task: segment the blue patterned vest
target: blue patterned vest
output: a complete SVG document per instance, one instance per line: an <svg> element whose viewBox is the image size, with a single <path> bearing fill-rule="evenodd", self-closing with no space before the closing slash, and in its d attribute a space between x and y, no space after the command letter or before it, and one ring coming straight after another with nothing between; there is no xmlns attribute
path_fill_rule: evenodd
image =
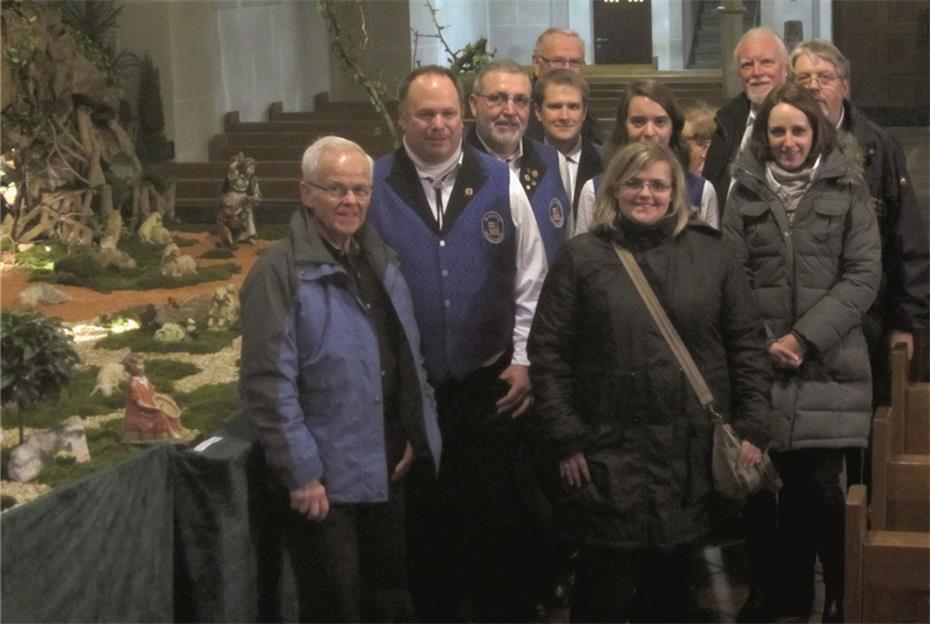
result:
<svg viewBox="0 0 930 624"><path fill-rule="evenodd" d="M509 197L510 172L506 165L465 145L464 155L447 208L442 233L431 214L413 164L402 148L379 159L375 164L373 194L367 219L399 255L401 270L410 287L416 320L420 329L426 369L432 382L439 383L467 377L495 355L511 348L515 309L513 289L516 270L516 229L511 215Z"/></svg>
<svg viewBox="0 0 930 624"><path fill-rule="evenodd" d="M570 200L564 188L559 167L558 152L553 148L536 141L528 141L524 142L524 154L519 175L521 184L530 199L533 211L545 248L547 259L550 265L553 261L561 243L568 238L568 229L567 222L572 209Z"/></svg>

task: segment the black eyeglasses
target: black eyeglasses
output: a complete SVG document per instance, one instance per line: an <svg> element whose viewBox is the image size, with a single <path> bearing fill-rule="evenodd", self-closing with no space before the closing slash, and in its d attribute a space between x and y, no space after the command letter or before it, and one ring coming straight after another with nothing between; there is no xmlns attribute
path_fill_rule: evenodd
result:
<svg viewBox="0 0 930 624"><path fill-rule="evenodd" d="M307 185L322 191L332 199L343 199L351 191L356 198L365 199L371 195L372 189L371 185L359 185L349 188L337 182L334 182L324 186L310 181L303 181Z"/></svg>
<svg viewBox="0 0 930 624"><path fill-rule="evenodd" d="M487 94L476 93L473 95L485 99L488 104L491 108L501 108L506 106L508 102L512 102L515 109L527 109L530 104L530 97L520 94L512 96L503 92Z"/></svg>

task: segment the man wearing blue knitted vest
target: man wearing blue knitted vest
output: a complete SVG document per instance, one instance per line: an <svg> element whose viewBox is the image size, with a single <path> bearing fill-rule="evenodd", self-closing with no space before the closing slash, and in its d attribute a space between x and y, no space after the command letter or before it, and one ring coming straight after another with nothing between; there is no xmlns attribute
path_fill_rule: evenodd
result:
<svg viewBox="0 0 930 624"><path fill-rule="evenodd" d="M468 105L477 121L466 137L467 144L506 163L517 176L529 199L545 246L548 261L552 262L559 247L573 229L571 222L572 213L568 184L568 164L563 156L555 149L525 136L530 111L531 85L529 78L521 67L511 60L497 60L485 65L476 75Z"/></svg>
<svg viewBox="0 0 930 624"><path fill-rule="evenodd" d="M438 477L434 479L428 467L415 465L411 472L408 502L410 584L420 621L461 621L462 598L468 594L473 611L467 615L477 621L514 621L526 619L523 583L514 551L517 527L512 475L517 432L515 419L525 412L532 402L525 345L547 264L543 245L529 202L515 175L503 163L462 143L462 91L454 76L445 67L423 66L409 73L399 88L403 146L376 162L369 220L399 256L402 271L410 286L428 376L435 389L444 449Z"/></svg>

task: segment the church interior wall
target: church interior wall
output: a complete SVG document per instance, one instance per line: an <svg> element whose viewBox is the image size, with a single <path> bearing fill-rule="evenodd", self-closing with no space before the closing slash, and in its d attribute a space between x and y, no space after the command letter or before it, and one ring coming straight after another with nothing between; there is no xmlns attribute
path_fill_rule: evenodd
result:
<svg viewBox="0 0 930 624"><path fill-rule="evenodd" d="M313 110L313 95L327 91L333 100L364 100L368 98L329 52L329 38L314 2L295 0L156 0L148 2L126 2L122 17L118 44L138 53L149 52L160 71L168 139L174 140L178 161L205 160L209 136L221 132L225 112L237 109L243 121L265 120L269 103L281 100L286 110ZM553 24L569 26L586 40L586 62L594 63L592 0L434 0L447 42L455 50L486 35L498 58L511 58L528 65L537 35ZM435 38L420 39L414 59L411 28L425 34L435 34L435 26L422 0L365 0L364 4L372 46L361 59L365 68L383 68L387 83L393 84L417 62L447 64L446 52ZM695 15L691 0L653 0L653 53L661 70L680 69L686 65ZM782 32L786 19L802 20L805 37L831 37L831 0L768 0L761 3L761 21Z"/></svg>

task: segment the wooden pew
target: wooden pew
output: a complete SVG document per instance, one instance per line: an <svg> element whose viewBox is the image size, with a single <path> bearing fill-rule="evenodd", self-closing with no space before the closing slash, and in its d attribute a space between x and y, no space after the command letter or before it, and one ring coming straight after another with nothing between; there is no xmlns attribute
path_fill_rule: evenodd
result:
<svg viewBox="0 0 930 624"><path fill-rule="evenodd" d="M892 394L891 407L894 413L893 449L896 454L930 454L930 383L913 383L908 380L908 364L904 345L896 345L891 352L892 376Z"/></svg>
<svg viewBox="0 0 930 624"><path fill-rule="evenodd" d="M901 428L897 421L902 420L894 408L882 407L877 410L873 423L872 476L872 497L869 517L872 529L900 531L930 531L930 455L913 453L895 453L896 439L895 431Z"/></svg>
<svg viewBox="0 0 930 624"><path fill-rule="evenodd" d="M868 528L867 492L865 486L853 485L847 497L845 516L845 593L844 605L846 622L930 622L930 532L886 531Z"/></svg>

